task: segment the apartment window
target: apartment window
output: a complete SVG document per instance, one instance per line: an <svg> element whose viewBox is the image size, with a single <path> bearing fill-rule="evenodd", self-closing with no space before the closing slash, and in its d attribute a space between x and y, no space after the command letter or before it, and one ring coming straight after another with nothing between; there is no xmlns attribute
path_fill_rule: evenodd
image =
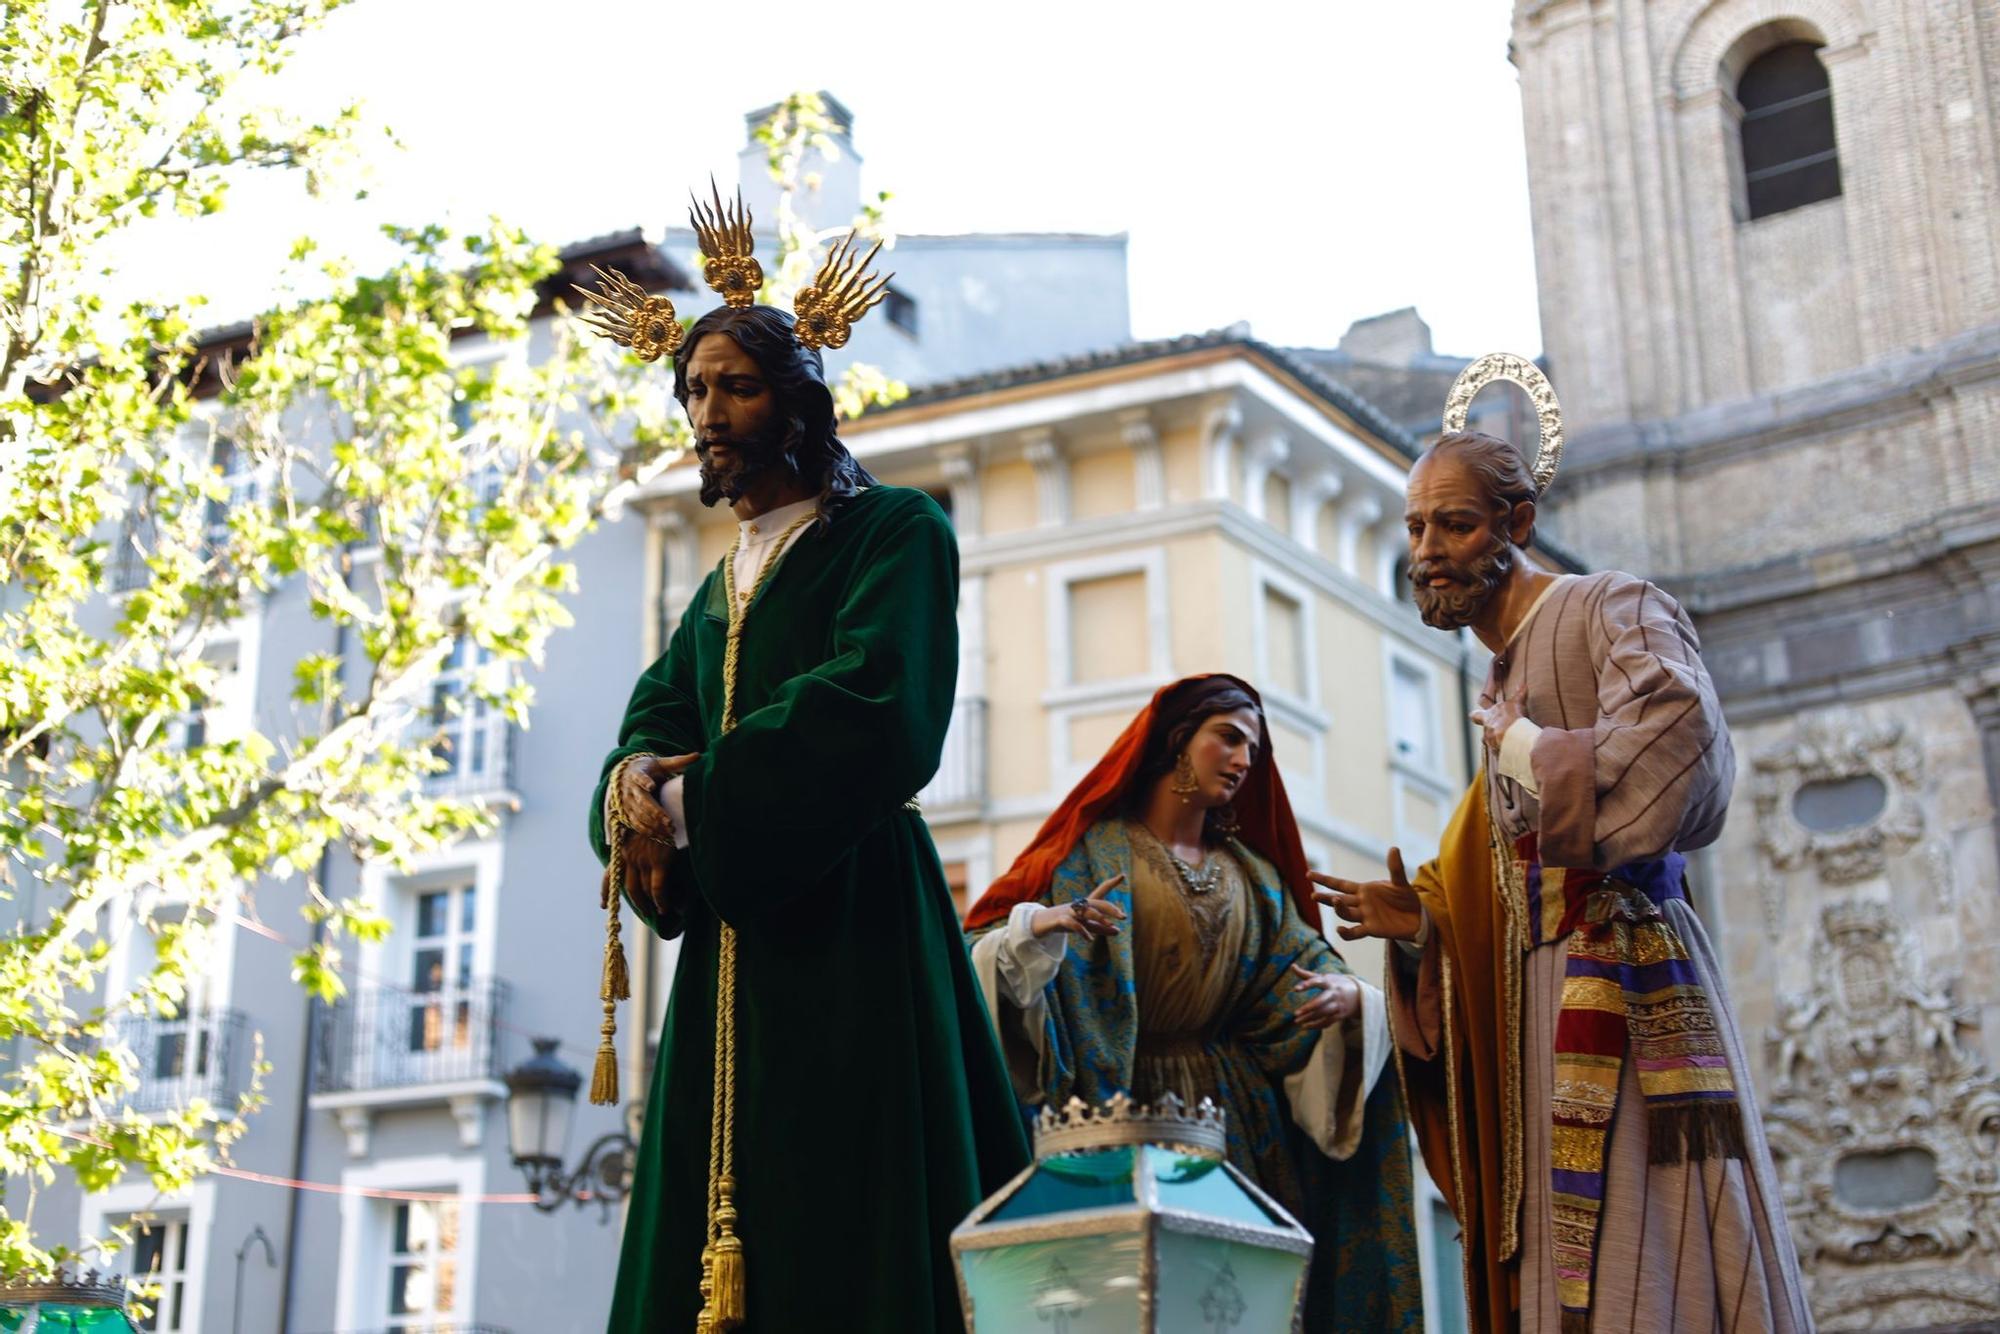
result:
<svg viewBox="0 0 2000 1334"><path fill-rule="evenodd" d="M1396 759L1426 769L1435 768L1438 762L1437 723L1431 674L1416 664L1400 658L1392 658L1389 676L1389 712L1392 752Z"/></svg>
<svg viewBox="0 0 2000 1334"><path fill-rule="evenodd" d="M416 894L414 925L411 940L412 1000L408 1033L410 1052L433 1052L471 1047L474 1035L472 1004L474 942L478 908L476 885L469 881L444 887L422 889Z"/></svg>
<svg viewBox="0 0 2000 1334"><path fill-rule="evenodd" d="M503 777L505 735L502 729L504 718L493 703L474 693L473 686L492 655L466 635L458 636L433 685L431 724L442 732L436 752L446 765L445 772L433 777L433 787L448 786L468 787L486 779Z"/></svg>
<svg viewBox="0 0 2000 1334"><path fill-rule="evenodd" d="M1148 672L1150 636L1147 574L1141 571L1076 580L1068 586L1069 613L1070 683L1079 684L1129 679Z"/></svg>
<svg viewBox="0 0 2000 1334"><path fill-rule="evenodd" d="M395 1202L392 1207L390 1253L388 1257L388 1317L391 1330L421 1331L438 1325L439 1318L457 1315L460 1209L456 1200Z"/></svg>
<svg viewBox="0 0 2000 1334"><path fill-rule="evenodd" d="M156 1293L151 1302L153 1313L137 1323L137 1329L155 1334L181 1334L192 1329L186 1305L188 1262L188 1220L184 1217L145 1217L125 1220L134 1237L130 1252L130 1280L153 1287Z"/></svg>
<svg viewBox="0 0 2000 1334"><path fill-rule="evenodd" d="M917 303L914 298L893 286L886 290L883 307L886 317L891 324L913 337L918 335Z"/></svg>
<svg viewBox="0 0 2000 1334"><path fill-rule="evenodd" d="M1267 585L1263 591L1266 646L1266 683L1269 688L1295 699L1305 700L1309 693L1305 655L1304 614L1300 601Z"/></svg>
<svg viewBox="0 0 2000 1334"><path fill-rule="evenodd" d="M1742 110L1741 149L1747 212L1752 219L1780 213L1842 194L1830 83L1814 42L1788 42L1760 55L1742 71L1735 94Z"/></svg>
<svg viewBox="0 0 2000 1334"><path fill-rule="evenodd" d="M211 548L220 548L228 542L230 513L238 507L254 501L256 493L253 463L229 437L217 435L210 448L210 470L228 488L225 496L208 498L205 503L206 540Z"/></svg>

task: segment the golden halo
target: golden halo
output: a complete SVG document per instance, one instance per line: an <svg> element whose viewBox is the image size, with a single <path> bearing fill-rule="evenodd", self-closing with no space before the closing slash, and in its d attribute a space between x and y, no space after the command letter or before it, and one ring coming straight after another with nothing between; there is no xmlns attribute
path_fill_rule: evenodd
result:
<svg viewBox="0 0 2000 1334"><path fill-rule="evenodd" d="M1459 374L1449 392L1441 423L1446 434L1465 430L1472 400L1480 390L1496 380L1506 380L1519 386L1527 393L1536 413L1539 430L1539 446L1530 469L1539 492L1545 493L1554 480L1560 462L1564 444L1561 411L1554 388L1542 370L1527 358L1507 353L1492 353L1476 359Z"/></svg>

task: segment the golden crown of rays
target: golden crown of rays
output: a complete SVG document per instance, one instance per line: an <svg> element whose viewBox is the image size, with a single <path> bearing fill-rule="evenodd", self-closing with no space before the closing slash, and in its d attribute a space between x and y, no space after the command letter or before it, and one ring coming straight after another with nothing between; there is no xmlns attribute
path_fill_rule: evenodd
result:
<svg viewBox="0 0 2000 1334"><path fill-rule="evenodd" d="M1538 418L1539 446L1530 469L1538 491L1545 494L1554 479L1562 456L1564 442L1561 409L1551 382L1531 359L1510 353L1492 353L1476 359L1458 375L1448 394L1441 426L1447 434L1465 430L1471 402L1479 391L1496 380L1506 380L1519 386L1527 393Z"/></svg>
<svg viewBox="0 0 2000 1334"><path fill-rule="evenodd" d="M834 245L810 284L800 289L793 301L796 341L808 348L841 348L848 342L854 324L885 298L892 274L877 276L869 268L883 245L879 240L864 254L857 254L855 233L850 232ZM677 352L684 337L669 299L650 295L618 270L591 266L599 278L598 290L574 289L597 306L580 316L588 327L649 361ZM712 181L712 203L693 199L690 217L702 255L705 281L731 307L749 307L763 284L763 271L753 252L752 216L739 193L726 205Z"/></svg>
<svg viewBox="0 0 2000 1334"><path fill-rule="evenodd" d="M704 260L704 274L708 285L732 307L751 306L763 281L763 270L753 254L752 219L738 191L732 205L725 207L712 179L713 205L706 205L691 195L691 220Z"/></svg>
<svg viewBox="0 0 2000 1334"><path fill-rule="evenodd" d="M578 316L584 324L600 335L632 350L641 360L651 361L678 351L684 335L671 301L663 296L652 296L621 272L591 265L598 278L599 289L595 291L572 284L574 290L598 308L587 308Z"/></svg>

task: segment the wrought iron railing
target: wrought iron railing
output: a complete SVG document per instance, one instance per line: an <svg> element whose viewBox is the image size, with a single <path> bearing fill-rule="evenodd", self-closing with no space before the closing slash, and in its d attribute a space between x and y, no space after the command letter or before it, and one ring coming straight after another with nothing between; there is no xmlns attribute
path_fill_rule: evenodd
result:
<svg viewBox="0 0 2000 1334"><path fill-rule="evenodd" d="M313 1091L327 1093L395 1089L425 1084L499 1078L502 1071L501 1033L507 994L505 982L485 978L465 985L422 991L379 985L361 988L336 1004L315 1007Z"/></svg>
<svg viewBox="0 0 2000 1334"><path fill-rule="evenodd" d="M428 777L427 789L433 796L470 797L509 791L512 783L512 756L515 730L510 721L494 707L478 703L469 697L461 697L465 711L453 714L438 709L418 723L422 734L436 737L432 750L448 767Z"/></svg>
<svg viewBox="0 0 2000 1334"><path fill-rule="evenodd" d="M919 802L928 811L983 805L986 795L987 705L984 699L962 698L955 703L937 773L919 795Z"/></svg>
<svg viewBox="0 0 2000 1334"><path fill-rule="evenodd" d="M245 1016L234 1010L215 1009L170 1019L148 1014L115 1016L108 1024L110 1042L133 1053L139 1085L126 1096L126 1105L136 1112L148 1113L183 1107L198 1098L226 1111L247 1086L248 1062L243 1051Z"/></svg>

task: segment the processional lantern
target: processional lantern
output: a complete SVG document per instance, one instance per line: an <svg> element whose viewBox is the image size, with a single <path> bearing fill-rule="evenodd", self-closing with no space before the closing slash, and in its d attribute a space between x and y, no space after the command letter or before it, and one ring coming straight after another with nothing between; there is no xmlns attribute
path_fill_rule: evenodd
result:
<svg viewBox="0 0 2000 1334"><path fill-rule="evenodd" d="M76 1275L59 1269L51 1279L0 1284L0 1332L7 1334L133 1334L133 1327L126 1314L127 1297L124 1277L91 1271Z"/></svg>
<svg viewBox="0 0 2000 1334"><path fill-rule="evenodd" d="M953 1232L951 1244L968 1329L983 1334L1288 1334L1298 1318L1313 1241L1311 1235L1275 1201L1225 1159L1225 1114L1207 1099L1190 1112L1173 1094L1143 1106L1120 1094L1096 1109L1073 1097L1062 1112L1045 1107L1035 1126L1035 1163L982 1204Z"/></svg>

